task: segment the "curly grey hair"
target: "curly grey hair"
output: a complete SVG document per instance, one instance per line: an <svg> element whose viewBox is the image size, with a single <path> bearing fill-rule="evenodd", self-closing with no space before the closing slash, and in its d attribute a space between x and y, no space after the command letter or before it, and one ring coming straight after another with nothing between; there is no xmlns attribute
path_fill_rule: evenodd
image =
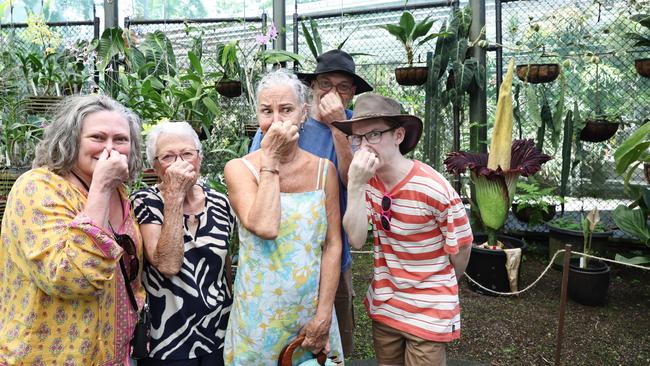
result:
<svg viewBox="0 0 650 366"><path fill-rule="evenodd" d="M186 136L192 138L197 150L199 150L199 156L202 156L202 146L200 141L196 132L189 123L181 121L182 122L162 122L155 125L148 133L146 139L146 149L147 161L152 167L156 156L157 143L160 136L164 134L169 134L177 136Z"/></svg>
<svg viewBox="0 0 650 366"><path fill-rule="evenodd" d="M130 140L130 153L128 158L129 180L133 181L139 174L143 163L141 153L141 130L139 118L132 111L108 96L93 94L94 95L70 96L63 100L59 106L52 122L45 128L43 138L36 147L35 157L32 166L36 168L45 166L58 175L64 176L71 172L77 161L78 157L81 131L85 118L90 114L103 111L119 112L127 121L129 126Z"/></svg>
<svg viewBox="0 0 650 366"><path fill-rule="evenodd" d="M308 99L308 93L310 90L303 82L298 79L296 75L290 72L286 69L280 68L264 75L257 85L256 92L256 102L259 103L259 97L262 91L271 88L282 85L289 85L294 92L300 105L302 105L306 103Z"/></svg>

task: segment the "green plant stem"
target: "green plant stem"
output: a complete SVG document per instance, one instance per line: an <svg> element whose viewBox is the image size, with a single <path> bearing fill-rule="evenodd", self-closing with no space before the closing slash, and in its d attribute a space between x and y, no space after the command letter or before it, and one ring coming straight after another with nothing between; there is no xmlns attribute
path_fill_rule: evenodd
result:
<svg viewBox="0 0 650 366"><path fill-rule="evenodd" d="M496 246L497 244L497 235L496 231L489 229L487 229L488 241L488 245L491 246Z"/></svg>

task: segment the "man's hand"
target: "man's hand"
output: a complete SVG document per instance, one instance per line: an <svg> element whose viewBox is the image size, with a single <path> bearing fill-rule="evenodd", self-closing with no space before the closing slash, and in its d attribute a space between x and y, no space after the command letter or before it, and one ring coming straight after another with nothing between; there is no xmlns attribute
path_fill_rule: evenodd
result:
<svg viewBox="0 0 650 366"><path fill-rule="evenodd" d="M375 154L365 149L361 148L355 154L351 162L348 174L348 187L354 186L356 187L360 187L366 184L371 177L374 176L378 166L379 160Z"/></svg>
<svg viewBox="0 0 650 366"><path fill-rule="evenodd" d="M318 106L319 120L329 125L335 121L342 121L347 119L345 112L345 107L343 104L341 96L338 93L334 87L331 91L321 97Z"/></svg>

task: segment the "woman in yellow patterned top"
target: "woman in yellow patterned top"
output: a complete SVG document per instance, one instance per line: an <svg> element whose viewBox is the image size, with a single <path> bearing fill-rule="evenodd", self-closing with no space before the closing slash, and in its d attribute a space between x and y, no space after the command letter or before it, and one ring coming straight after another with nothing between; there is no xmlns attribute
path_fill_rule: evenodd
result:
<svg viewBox="0 0 650 366"><path fill-rule="evenodd" d="M11 189L2 223L0 257L0 365L129 365L129 346L137 316L127 292L127 283L135 297L139 309L145 297L138 278L142 261L142 242L123 183L134 178L141 167L139 119L122 105L105 96L90 95L69 98L64 103L50 125L46 127L43 139L37 148L34 168L20 177Z"/></svg>

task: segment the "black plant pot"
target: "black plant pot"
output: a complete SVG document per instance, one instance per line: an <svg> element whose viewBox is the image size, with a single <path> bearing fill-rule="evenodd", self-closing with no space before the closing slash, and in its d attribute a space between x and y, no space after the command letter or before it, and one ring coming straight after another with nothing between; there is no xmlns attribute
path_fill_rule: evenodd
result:
<svg viewBox="0 0 650 366"><path fill-rule="evenodd" d="M549 233L549 259L551 259L556 252L561 249L564 249L565 244L571 244L572 250L582 252L584 244L584 236L582 231L559 228L548 225ZM613 233L611 230L606 232L594 232L592 235L591 249L596 255L603 254L607 248L608 239ZM559 254L556 258L553 263L552 267L558 270L562 270L563 264L563 254Z"/></svg>
<svg viewBox="0 0 650 366"><path fill-rule="evenodd" d="M428 67L405 67L403 68L395 68L395 75L397 83L404 86L423 85L427 81L428 75Z"/></svg>
<svg viewBox="0 0 650 366"><path fill-rule="evenodd" d="M481 248L473 246L466 272L469 276L483 286L489 289L500 292L510 292L510 287L506 267L506 254L501 250L496 250ZM503 235L497 235L497 239L503 243L508 248L521 248L523 251L526 247L525 242L516 238ZM492 296L496 295L486 291L477 286L472 282L468 280L469 288L475 292ZM474 238L474 243L483 243L487 241L487 235L477 234ZM521 263L519 268L521 269Z"/></svg>
<svg viewBox="0 0 650 366"><path fill-rule="evenodd" d="M600 142L605 141L612 137L615 134L619 127L619 123L615 122L611 122L603 119L595 119L593 120L587 120L585 127L581 130L580 135L580 139L584 141L593 142Z"/></svg>
<svg viewBox="0 0 650 366"><path fill-rule="evenodd" d="M570 267L568 283L568 295L572 300L584 305L593 306L602 305L606 303L608 289L610 281L610 269L608 265L602 261L598 260L589 260L587 268L580 268L579 262L580 258L572 258L570 261Z"/></svg>

